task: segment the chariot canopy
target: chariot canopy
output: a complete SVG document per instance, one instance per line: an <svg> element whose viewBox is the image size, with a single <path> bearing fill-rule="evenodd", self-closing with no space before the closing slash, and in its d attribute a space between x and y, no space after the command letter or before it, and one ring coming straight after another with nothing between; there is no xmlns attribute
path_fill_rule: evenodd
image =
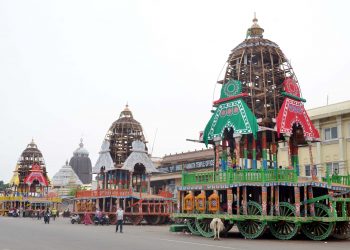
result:
<svg viewBox="0 0 350 250"><path fill-rule="evenodd" d="M138 164L142 164L145 168L145 173L152 173L159 172L155 167L152 162L148 155L146 150L145 145L142 141L137 140L132 143L132 148L131 150L132 152L126 160L122 168L121 169L127 170L131 172L134 172L134 166Z"/></svg>
<svg viewBox="0 0 350 250"><path fill-rule="evenodd" d="M96 174L100 173L102 167L103 169L104 167L104 171L109 171L115 169L114 166L114 164L112 158L110 154L110 148L109 150L110 145L109 141L105 139L102 144L101 149L99 153L99 157L95 165L92 170L93 175L94 174Z"/></svg>
<svg viewBox="0 0 350 250"><path fill-rule="evenodd" d="M232 129L234 130L234 133L241 134L253 134L255 138L259 127L258 126L256 118L245 102L242 98L248 94L242 92L242 86L240 81L234 80L232 79L222 85L220 99L214 102L215 111L211 118L207 124L203 135L203 139L207 147L209 141L214 139L216 137L223 137L223 135L225 128Z"/></svg>
<svg viewBox="0 0 350 250"><path fill-rule="evenodd" d="M292 78L286 78L283 84L283 90L282 95L284 95L285 99L279 112L276 120L277 134L283 133L284 134L291 135L293 131L293 125L301 126L305 137L306 141L319 141L320 137L319 133L311 121L304 107L303 102L305 102L305 99L301 98L299 86L295 82Z"/></svg>
<svg viewBox="0 0 350 250"><path fill-rule="evenodd" d="M48 186L48 181L45 177L43 173L43 171L39 165L35 164L32 167L32 168L29 175L24 179L24 183L30 185L36 180L37 181L43 186Z"/></svg>

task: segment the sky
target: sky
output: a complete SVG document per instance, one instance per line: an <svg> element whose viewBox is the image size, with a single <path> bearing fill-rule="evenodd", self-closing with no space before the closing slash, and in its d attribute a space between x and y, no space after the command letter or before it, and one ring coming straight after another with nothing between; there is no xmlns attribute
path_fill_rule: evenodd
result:
<svg viewBox="0 0 350 250"><path fill-rule="evenodd" d="M349 100L350 86L347 76L350 54L348 46L350 39L348 13L350 1L279 1L207 1L203 0L115 1L61 0L57 1L45 0L40 1L0 0L0 180L9 181L19 157L33 137L44 157L49 176L53 176L72 155L82 137L94 166L103 139L109 127L128 103L135 119L141 123L152 155L157 157L203 148L204 145L186 141L186 139L197 139L209 119L212 101L216 98L219 87L215 87L217 80L221 80L222 69L231 50L245 39L246 30L250 27L255 11L260 24L265 30L264 37L277 43L290 61L299 81L307 109L326 105L328 94L329 104Z"/></svg>

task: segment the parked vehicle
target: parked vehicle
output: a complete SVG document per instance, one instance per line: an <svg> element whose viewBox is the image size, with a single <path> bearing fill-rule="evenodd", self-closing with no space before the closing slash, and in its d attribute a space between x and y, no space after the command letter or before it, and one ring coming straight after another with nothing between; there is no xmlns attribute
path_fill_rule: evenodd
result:
<svg viewBox="0 0 350 250"><path fill-rule="evenodd" d="M105 215L103 216L100 218L99 219L96 215L94 218L94 224L97 225L110 225L110 220L108 216L109 215Z"/></svg>
<svg viewBox="0 0 350 250"><path fill-rule="evenodd" d="M71 223L74 224L76 223L79 224L81 223L81 219L79 215L78 214L74 214L70 217L71 219Z"/></svg>

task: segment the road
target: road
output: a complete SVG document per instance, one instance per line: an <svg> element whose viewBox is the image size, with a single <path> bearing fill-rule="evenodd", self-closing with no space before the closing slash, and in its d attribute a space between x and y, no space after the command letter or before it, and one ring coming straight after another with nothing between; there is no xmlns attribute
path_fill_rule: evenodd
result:
<svg viewBox="0 0 350 250"><path fill-rule="evenodd" d="M247 240L243 238L237 233L231 232L228 238L223 238L219 241L183 233L173 233L169 232L169 226L137 226L125 225L123 234L115 232L115 226L74 225L70 224L69 220L64 218L60 218L53 221L48 225L41 221L29 218L18 218L0 217L0 250L58 250L67 249L82 250L109 249L132 250L177 250L181 249L190 250L222 250L229 249L233 250L246 249L262 250L266 249L271 250L286 250L293 249L304 250L315 249L319 250L326 249L349 249L350 245L350 241L339 241L333 240L316 242L303 239L300 236L298 239L289 241L278 241L266 235L263 239L251 240Z"/></svg>

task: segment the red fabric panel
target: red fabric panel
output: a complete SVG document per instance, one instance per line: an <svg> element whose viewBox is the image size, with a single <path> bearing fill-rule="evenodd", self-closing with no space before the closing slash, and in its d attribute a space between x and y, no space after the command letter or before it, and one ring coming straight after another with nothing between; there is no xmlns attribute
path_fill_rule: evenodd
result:
<svg viewBox="0 0 350 250"><path fill-rule="evenodd" d="M285 99L277 117L276 123L277 129L277 134L284 133L292 134L292 129L294 124L301 125L306 140L319 140L320 138L319 133L314 126L311 121L304 107L302 102L291 99L287 97Z"/></svg>

